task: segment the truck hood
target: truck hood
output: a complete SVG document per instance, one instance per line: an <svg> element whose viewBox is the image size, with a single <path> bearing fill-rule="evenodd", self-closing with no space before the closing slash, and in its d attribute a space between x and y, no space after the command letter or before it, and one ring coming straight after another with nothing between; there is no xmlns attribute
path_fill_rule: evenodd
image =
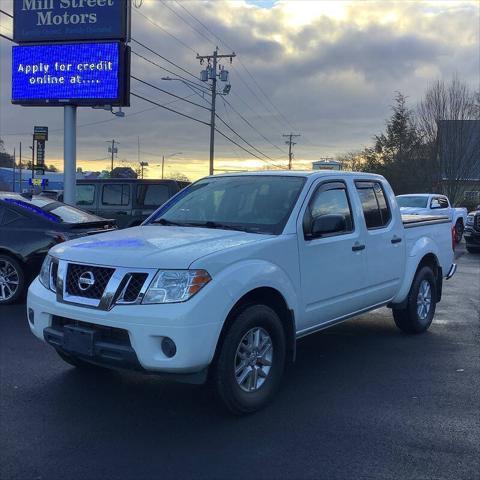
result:
<svg viewBox="0 0 480 480"><path fill-rule="evenodd" d="M273 236L267 235L216 229L151 225L137 227L75 239L58 245L52 248L50 253L60 259L82 263L103 265L119 267L181 269L186 269L196 260L208 254L250 243L265 241Z"/></svg>

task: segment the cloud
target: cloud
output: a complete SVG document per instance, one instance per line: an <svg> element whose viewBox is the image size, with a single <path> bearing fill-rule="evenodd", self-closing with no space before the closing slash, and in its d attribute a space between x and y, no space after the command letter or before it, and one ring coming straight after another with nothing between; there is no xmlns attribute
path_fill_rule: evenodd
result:
<svg viewBox="0 0 480 480"><path fill-rule="evenodd" d="M309 161L366 145L381 130L395 91L401 90L414 105L430 82L439 77L448 78L457 73L474 87L479 84L479 6L477 2L445 1L406 2L292 1L186 1L181 3L191 15L174 1L147 0L139 11L133 13L132 36L195 75L202 69L196 58L196 52L207 55L218 44L222 53L234 50L237 55L231 66L227 60L224 65L230 72L232 91L226 100L259 131L251 128L218 98L217 112L247 140L278 163L286 161L283 133L293 130L302 133L295 148L297 165L308 166ZM208 128L133 98L125 119L113 118L110 113L83 108L79 110L78 128L78 159L92 165L94 160L106 157L106 140L114 138L120 142L119 157L133 162L137 161L137 137L141 142L141 150L155 155L141 154L153 165L158 164L161 153L183 152L182 158L174 157L169 162L170 168L187 172L194 178L208 173ZM10 45L2 40L0 46L0 133L10 151L21 140L28 144L33 125L48 124L52 132L47 147L47 159L62 159L62 111L58 108L25 108L10 105ZM134 75L206 106L205 101L180 82L163 82L160 77L171 74L133 56L132 71ZM266 165L217 136L216 157L221 168L259 167ZM175 99L132 80L132 90L159 103L171 102ZM132 49L164 67L194 81L189 75L133 43ZM208 112L192 105L176 102L171 107L208 122ZM108 165L108 160L95 160L101 169ZM238 142L243 143L224 127L219 127ZM10 26L2 19L2 34Z"/></svg>

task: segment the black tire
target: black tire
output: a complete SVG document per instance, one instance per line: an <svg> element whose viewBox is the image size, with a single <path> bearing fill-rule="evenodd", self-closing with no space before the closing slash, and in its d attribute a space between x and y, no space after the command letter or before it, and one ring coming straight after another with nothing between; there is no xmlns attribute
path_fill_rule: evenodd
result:
<svg viewBox="0 0 480 480"><path fill-rule="evenodd" d="M430 327L435 313L437 296L435 276L431 268L427 266L423 266L415 275L407 300L407 307L404 309L393 309L393 315L395 323L399 329L408 334L416 334L424 332ZM431 300L429 309L424 319L419 315L417 301L419 297L420 288L424 285L423 281L428 282L430 290L430 296Z"/></svg>
<svg viewBox="0 0 480 480"><path fill-rule="evenodd" d="M464 228L463 221L459 219L456 223L455 226L455 240L456 244L459 244L461 241L463 236Z"/></svg>
<svg viewBox="0 0 480 480"><path fill-rule="evenodd" d="M254 412L269 404L279 387L284 373L286 360L286 337L282 323L276 312L268 306L262 305L251 305L238 313L226 334L220 347L217 358L213 366L212 376L214 389L223 403L233 414L240 415ZM247 384L241 387L237 380L235 371L240 345L247 337L247 333L253 331L266 332L271 342L271 365L266 377L262 377L262 382L255 391L245 391ZM248 369L255 370L259 368L263 371L263 360L257 365L245 367L244 370ZM251 361L249 357L244 360L247 364Z"/></svg>
<svg viewBox="0 0 480 480"><path fill-rule="evenodd" d="M478 253L480 253L480 247L477 247L469 246L467 244L466 248L468 252L473 254Z"/></svg>
<svg viewBox="0 0 480 480"><path fill-rule="evenodd" d="M14 294L10 296L6 287L3 291L0 284L0 305L5 305L15 303L24 296L26 287L26 280L25 273L22 266L19 261L12 256L4 254L0 254L0 275L3 279L2 273L8 273L1 271L8 268L9 275L12 274L12 267L15 272L11 278L15 278L15 281L19 281ZM7 263L11 267L7 267Z"/></svg>
<svg viewBox="0 0 480 480"><path fill-rule="evenodd" d="M79 358L68 354L59 350L56 350L57 354L59 355L62 360L74 367L84 369L94 369L103 368L103 367L90 363Z"/></svg>

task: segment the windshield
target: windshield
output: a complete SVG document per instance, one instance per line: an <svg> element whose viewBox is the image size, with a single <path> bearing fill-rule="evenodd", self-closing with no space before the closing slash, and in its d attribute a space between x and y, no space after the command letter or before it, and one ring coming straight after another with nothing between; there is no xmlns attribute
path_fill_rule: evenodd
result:
<svg viewBox="0 0 480 480"><path fill-rule="evenodd" d="M101 218L79 209L56 201L46 197L34 196L36 197L31 197L13 196L13 195L5 200L18 206L26 209L30 211L41 215L45 213L47 214L49 219L56 222L76 224L81 223L97 222L102 220Z"/></svg>
<svg viewBox="0 0 480 480"><path fill-rule="evenodd" d="M182 191L171 203L160 209L152 217L149 223L186 226L242 230L255 233L281 234L305 181L305 177L257 175L259 176L229 176L203 179Z"/></svg>
<svg viewBox="0 0 480 480"><path fill-rule="evenodd" d="M428 201L428 196L398 196L397 201L399 207L420 208L426 208Z"/></svg>

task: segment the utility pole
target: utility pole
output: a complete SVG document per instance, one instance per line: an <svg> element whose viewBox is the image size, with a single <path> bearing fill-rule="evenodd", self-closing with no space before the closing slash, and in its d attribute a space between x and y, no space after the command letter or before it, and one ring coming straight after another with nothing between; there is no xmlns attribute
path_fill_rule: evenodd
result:
<svg viewBox="0 0 480 480"><path fill-rule="evenodd" d="M217 81L217 76L220 76L221 81L227 81L228 77L228 70L224 76L223 69L221 69L220 74L217 74L217 67L218 59L225 58L230 58L230 64L236 55L233 51L231 54L218 54L218 45L212 55L202 55L197 54L197 59L200 60L200 65L207 59L207 69L201 72L201 80L204 81L212 80L211 87L211 110L210 133L210 152L209 171L209 175L214 175L214 145L215 135L216 97L217 93L216 89Z"/></svg>
<svg viewBox="0 0 480 480"><path fill-rule="evenodd" d="M34 161L35 143L35 137L33 134L32 139L32 148L31 146L32 152L32 158L31 171L31 175L32 181L34 178L34 167L35 169ZM32 183L33 185L33 182Z"/></svg>
<svg viewBox="0 0 480 480"><path fill-rule="evenodd" d="M111 143L111 146L108 147L108 152L111 153L111 169L110 174L112 175L114 167L114 156L118 151L118 147L114 146L119 144L116 142L115 141L113 138L111 142L109 141L106 143Z"/></svg>
<svg viewBox="0 0 480 480"><path fill-rule="evenodd" d="M289 147L289 160L288 169L291 170L292 168L292 160L293 156L292 147L297 143L292 141L292 138L298 137L302 136L299 134L295 134L291 133L289 134L283 134L282 136L287 138L290 139L285 142Z"/></svg>
<svg viewBox="0 0 480 480"><path fill-rule="evenodd" d="M15 192L15 177L16 159L16 150L14 147L13 158L13 173L12 188L12 192Z"/></svg>
<svg viewBox="0 0 480 480"><path fill-rule="evenodd" d="M19 193L22 193L22 142L20 142L19 147Z"/></svg>

